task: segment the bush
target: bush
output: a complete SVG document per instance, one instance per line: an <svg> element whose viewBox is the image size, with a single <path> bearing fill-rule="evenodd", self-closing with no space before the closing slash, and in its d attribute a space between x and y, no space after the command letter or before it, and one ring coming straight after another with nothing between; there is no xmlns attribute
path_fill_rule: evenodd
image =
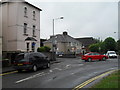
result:
<svg viewBox="0 0 120 90"><path fill-rule="evenodd" d="M50 50L51 48L47 46L42 46L44 47L38 47L37 51L40 52L50 52Z"/></svg>

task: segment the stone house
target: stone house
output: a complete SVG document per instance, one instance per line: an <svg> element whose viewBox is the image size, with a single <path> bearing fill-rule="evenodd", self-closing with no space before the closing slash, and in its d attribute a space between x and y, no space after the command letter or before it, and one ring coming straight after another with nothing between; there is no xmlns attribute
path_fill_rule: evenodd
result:
<svg viewBox="0 0 120 90"><path fill-rule="evenodd" d="M55 48L56 54L62 54L60 53L65 54L75 54L73 53L78 54L81 52L82 44L82 43L74 39L73 37L69 36L67 32L63 32L63 34L58 34L53 37L54 36L49 37L51 38L49 39L48 40L44 42L44 46L49 46L51 49L54 42L55 44Z"/></svg>

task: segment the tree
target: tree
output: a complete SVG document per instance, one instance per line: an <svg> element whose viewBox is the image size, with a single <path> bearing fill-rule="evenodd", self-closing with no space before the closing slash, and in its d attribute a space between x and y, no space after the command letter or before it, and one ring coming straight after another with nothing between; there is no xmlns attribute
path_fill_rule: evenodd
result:
<svg viewBox="0 0 120 90"><path fill-rule="evenodd" d="M111 37L109 37L105 39L104 42L105 47L105 51L113 51L111 50L116 51L116 41Z"/></svg>
<svg viewBox="0 0 120 90"><path fill-rule="evenodd" d="M89 50L92 52L99 52L99 43L95 43L97 44L92 44L89 46Z"/></svg>
<svg viewBox="0 0 120 90"><path fill-rule="evenodd" d="M49 52L51 48L47 46L42 46L44 47L38 47L37 51L40 52Z"/></svg>
<svg viewBox="0 0 120 90"><path fill-rule="evenodd" d="M105 53L110 50L116 51L117 50L116 47L120 48L120 44L119 45L120 41L117 42L117 44L116 44L116 41L111 37L106 38L104 41L100 41L97 43L96 44L92 44L89 46L89 49L91 52L101 52L101 53ZM117 45L117 46L116 46Z"/></svg>

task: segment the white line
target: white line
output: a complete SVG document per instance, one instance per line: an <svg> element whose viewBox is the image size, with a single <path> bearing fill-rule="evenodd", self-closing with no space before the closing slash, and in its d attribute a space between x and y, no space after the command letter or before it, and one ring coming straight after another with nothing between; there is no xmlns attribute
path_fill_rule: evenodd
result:
<svg viewBox="0 0 120 90"><path fill-rule="evenodd" d="M78 64L73 66L79 66L77 67L82 66L85 64Z"/></svg>
<svg viewBox="0 0 120 90"><path fill-rule="evenodd" d="M59 68L54 68L53 70L57 69L58 70L63 70Z"/></svg>
<svg viewBox="0 0 120 90"><path fill-rule="evenodd" d="M76 73L71 73L71 75L74 75Z"/></svg>
<svg viewBox="0 0 120 90"><path fill-rule="evenodd" d="M66 68L70 67L70 63L69 65L66 65Z"/></svg>
<svg viewBox="0 0 120 90"><path fill-rule="evenodd" d="M49 72L53 72L53 70L49 70Z"/></svg>
<svg viewBox="0 0 120 90"><path fill-rule="evenodd" d="M31 76L24 79L19 80L15 82L16 84L22 82L36 77L45 75L45 73L43 72L41 73L39 73Z"/></svg>
<svg viewBox="0 0 120 90"><path fill-rule="evenodd" d="M67 65L65 66L67 67L71 66L69 65L71 64Z"/></svg>
<svg viewBox="0 0 120 90"><path fill-rule="evenodd" d="M61 71L63 69L57 68L56 69Z"/></svg>

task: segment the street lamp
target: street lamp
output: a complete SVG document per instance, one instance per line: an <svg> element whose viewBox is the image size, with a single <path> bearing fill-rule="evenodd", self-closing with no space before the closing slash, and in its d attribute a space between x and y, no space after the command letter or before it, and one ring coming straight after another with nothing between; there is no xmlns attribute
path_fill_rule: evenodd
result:
<svg viewBox="0 0 120 90"><path fill-rule="evenodd" d="M54 31L55 25L54 27L55 20L62 19L64 19L64 17L61 17L53 19L53 33L52 46L52 60L56 60L55 55L57 53L53 52L55 51L55 42Z"/></svg>
<svg viewBox="0 0 120 90"><path fill-rule="evenodd" d="M55 20L62 19L64 19L64 17L61 17L53 19L53 37L54 35L54 26Z"/></svg>
<svg viewBox="0 0 120 90"><path fill-rule="evenodd" d="M115 35L116 33L118 37L118 41L120 39L119 32L114 32Z"/></svg>

